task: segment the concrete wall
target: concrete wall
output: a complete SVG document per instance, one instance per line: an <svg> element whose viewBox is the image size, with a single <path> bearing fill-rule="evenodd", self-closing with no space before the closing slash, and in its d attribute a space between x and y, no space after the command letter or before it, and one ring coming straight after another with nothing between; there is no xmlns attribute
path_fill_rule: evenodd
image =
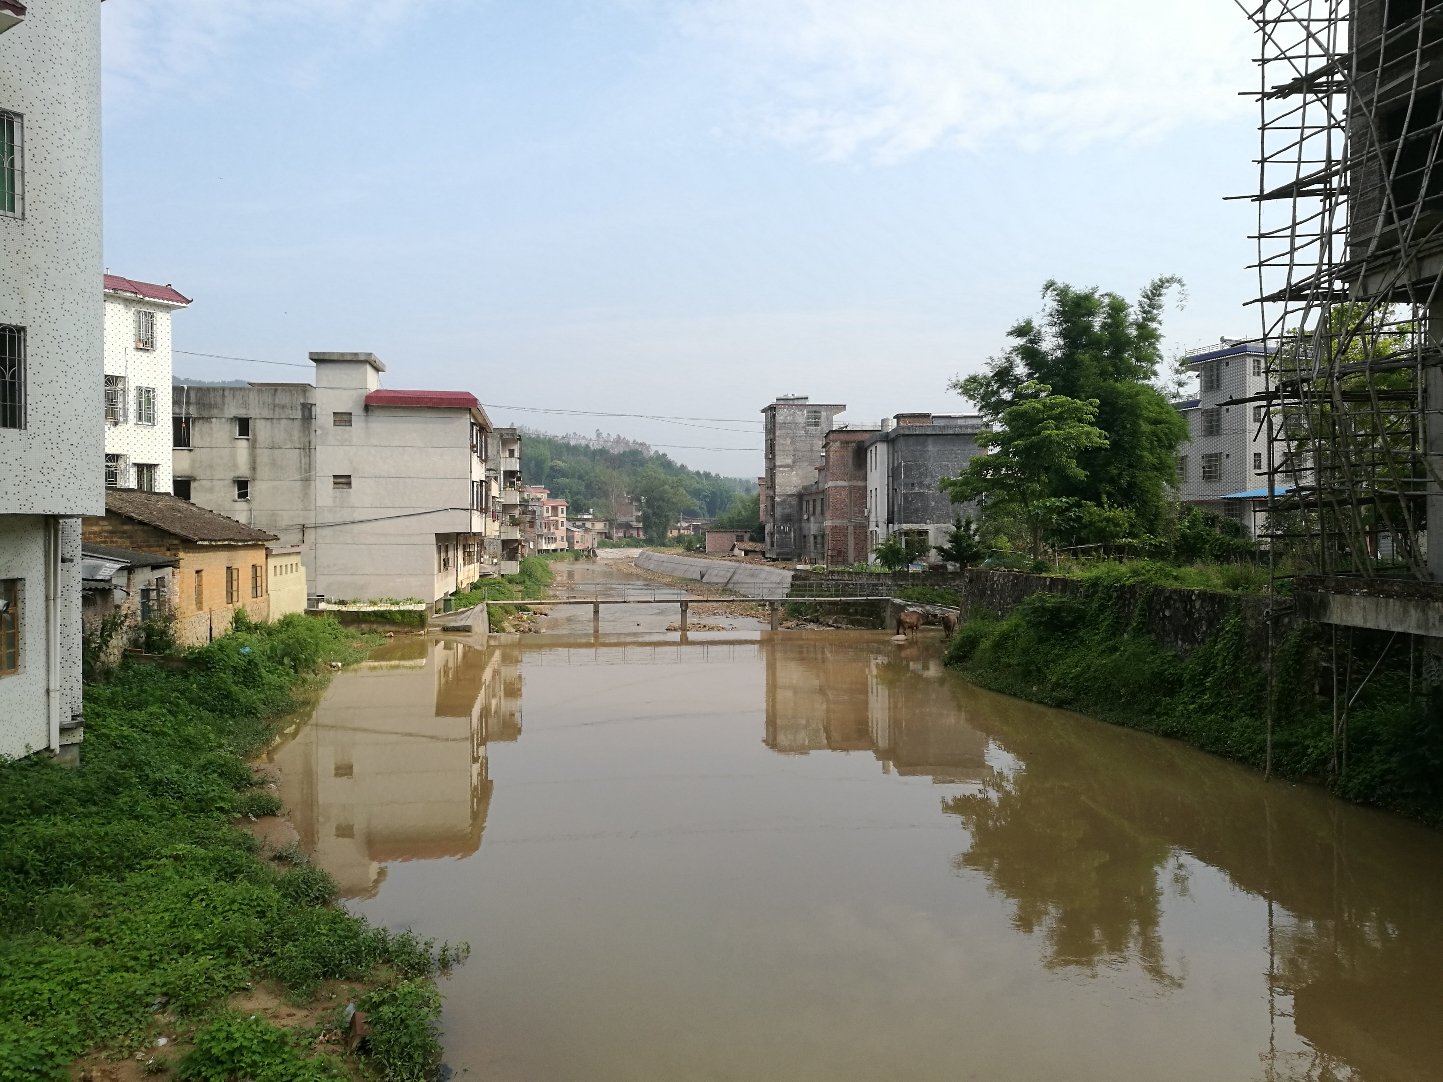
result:
<svg viewBox="0 0 1443 1082"><path fill-rule="evenodd" d="M24 328L26 341L26 427L0 429L0 577L19 579L24 594L22 664L19 674L0 678L0 755L17 755L78 740L81 711L81 599L79 515L103 512L101 308L100 63L100 5L87 0L51 0L30 6L26 19L0 36L0 108L22 116L24 199L15 214L0 213L0 324ZM45 599L52 591L56 598L53 620Z"/></svg>
<svg viewBox="0 0 1443 1082"><path fill-rule="evenodd" d="M956 476L979 451L975 437L981 426L980 418L947 417L925 424L899 424L870 438L867 443L867 476L869 540L872 547L898 532L925 532L930 546L945 544L957 514L977 518L976 507L970 504L954 505L939 484L943 478Z"/></svg>
<svg viewBox="0 0 1443 1082"><path fill-rule="evenodd" d="M762 565L687 557L644 551L637 556L637 567L675 577L692 579L754 597L775 596L786 593L790 586L793 573L786 569Z"/></svg>
<svg viewBox="0 0 1443 1082"><path fill-rule="evenodd" d="M136 487L135 465L140 463L156 465L155 491L172 492L172 306L111 293L104 294L104 371L106 375L125 378L126 404L123 423L105 423L104 453L123 455L126 460L117 487ZM153 350L136 349L135 321L138 310L153 312L155 341ZM143 386L154 391L154 423L144 424L139 421L138 392Z"/></svg>
<svg viewBox="0 0 1443 1082"><path fill-rule="evenodd" d="M766 553L768 557L783 560L796 560L802 555L798 495L803 488L816 480L816 468L820 464L826 433L835 427L835 417L846 410L844 405L812 403L805 398L782 398L763 408L765 444L765 481L762 487L768 504L762 519L766 528Z"/></svg>
<svg viewBox="0 0 1443 1082"><path fill-rule="evenodd" d="M307 582L305 568L299 549L281 551L270 550L267 555L269 606L269 618L276 621L287 614L305 611L307 603Z"/></svg>

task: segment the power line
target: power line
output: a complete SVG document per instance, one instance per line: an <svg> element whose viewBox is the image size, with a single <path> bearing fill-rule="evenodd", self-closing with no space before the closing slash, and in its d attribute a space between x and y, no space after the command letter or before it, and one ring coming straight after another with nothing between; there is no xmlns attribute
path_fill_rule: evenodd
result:
<svg viewBox="0 0 1443 1082"><path fill-rule="evenodd" d="M714 422L739 423L759 425L762 421L754 419L703 417L581 410L547 407L532 407L486 403L481 404L489 409L572 416L645 419L677 424L689 427L706 428L710 426L691 424L686 422ZM313 365L294 362L285 362L173 349L173 353L189 356L310 369ZM715 431L740 432L734 429L710 429ZM736 448L692 448L727 450ZM669 445L680 448L685 445Z"/></svg>

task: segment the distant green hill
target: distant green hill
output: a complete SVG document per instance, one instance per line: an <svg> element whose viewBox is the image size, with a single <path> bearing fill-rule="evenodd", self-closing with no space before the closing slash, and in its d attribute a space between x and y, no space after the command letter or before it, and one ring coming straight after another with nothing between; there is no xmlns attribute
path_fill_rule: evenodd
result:
<svg viewBox="0 0 1443 1082"><path fill-rule="evenodd" d="M691 503L680 511L686 517L716 518L728 509L736 496L756 493L755 479L723 477L707 471L695 471L637 441L599 434L596 438L552 436L522 429L522 473L526 484L546 486L554 497L567 499L572 514L590 511L599 517L614 518L624 496L635 495L638 476L646 467L655 467L676 480L684 488Z"/></svg>

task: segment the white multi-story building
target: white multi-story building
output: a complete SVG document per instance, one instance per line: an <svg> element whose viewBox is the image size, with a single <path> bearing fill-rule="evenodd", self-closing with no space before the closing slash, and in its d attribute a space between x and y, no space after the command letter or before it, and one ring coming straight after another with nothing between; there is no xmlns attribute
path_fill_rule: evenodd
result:
<svg viewBox="0 0 1443 1082"><path fill-rule="evenodd" d="M0 756L17 756L44 749L59 750L78 741L82 707L80 516L103 514L101 310L95 294L101 279L100 98L100 5L93 0L52 0L30 5L0 1L0 465Z"/></svg>
<svg viewBox="0 0 1443 1082"><path fill-rule="evenodd" d="M1270 354L1261 342L1227 342L1188 355L1184 364L1199 376L1199 397L1179 404L1179 408L1188 425L1190 441L1180 449L1178 464L1179 501L1241 522L1251 537L1262 524L1260 512L1266 507L1268 476L1268 435L1266 407L1260 400L1266 385L1265 370ZM1287 477L1283 475L1277 491L1287 491Z"/></svg>
<svg viewBox="0 0 1443 1082"><path fill-rule="evenodd" d="M104 275L104 344L105 486L170 493L172 489L171 422L172 355L171 312L189 306L190 300L169 285L159 285L108 274Z"/></svg>
<svg viewBox="0 0 1443 1082"><path fill-rule="evenodd" d="M310 353L316 372L315 384L176 385L174 396L174 491L177 496L277 535L281 545L298 545L312 594L336 601L415 597L432 603L496 572L500 514L499 479L487 469L493 426L471 392L381 389L384 365L371 353Z"/></svg>

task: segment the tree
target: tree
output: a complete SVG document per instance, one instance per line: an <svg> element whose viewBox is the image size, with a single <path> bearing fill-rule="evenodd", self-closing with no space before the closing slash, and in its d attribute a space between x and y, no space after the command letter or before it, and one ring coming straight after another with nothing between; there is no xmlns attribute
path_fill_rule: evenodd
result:
<svg viewBox="0 0 1443 1082"><path fill-rule="evenodd" d="M941 483L954 502L981 500L984 515L1016 518L1026 530L1033 559L1041 558L1043 532L1060 524L1069 511L1075 510L1077 499L1071 495L1087 478L1079 460L1085 453L1107 448L1108 437L1094 424L1098 411L1097 401L1081 401L1050 393L1050 387L1033 382L1018 387L1019 401L1003 409L996 424L985 425L976 440L988 452L972 458L958 477L945 479Z"/></svg>
<svg viewBox="0 0 1443 1082"><path fill-rule="evenodd" d="M878 564L888 571L894 572L906 570L910 564L925 554L928 547L925 539L913 535L894 534L883 540L872 552Z"/></svg>
<svg viewBox="0 0 1443 1082"><path fill-rule="evenodd" d="M671 527L675 525L680 511L691 502L691 498L681 482L654 465L647 465L636 474L633 490L642 501L642 525L646 539L654 543L664 542L667 538Z"/></svg>
<svg viewBox="0 0 1443 1082"><path fill-rule="evenodd" d="M981 560L986 550L978 535L977 529L971 518L957 515L946 545L934 547L943 560L965 568Z"/></svg>
<svg viewBox="0 0 1443 1082"><path fill-rule="evenodd" d="M754 532L760 524L759 494L750 495L734 494L726 508L715 520L715 525L718 529Z"/></svg>
<svg viewBox="0 0 1443 1082"><path fill-rule="evenodd" d="M1151 282L1134 305L1117 294L1050 281L1043 288L1045 310L1039 320L1024 319L1007 332L1014 344L989 362L988 371L954 382L951 387L977 403L985 420L996 430L1007 410L1037 396L1028 387L1044 384L1056 398L1094 405L1096 415L1085 423L1101 431L1106 439L1077 449L1075 468L1057 476L1049 498L1070 500L1079 530L1085 526L1078 502L1125 509L1139 533L1161 534L1172 514L1170 491L1175 481L1177 447L1188 437L1185 421L1154 383L1161 376L1161 316L1169 293L1183 285L1176 277L1160 277ZM1093 515L1088 521L1111 522Z"/></svg>

